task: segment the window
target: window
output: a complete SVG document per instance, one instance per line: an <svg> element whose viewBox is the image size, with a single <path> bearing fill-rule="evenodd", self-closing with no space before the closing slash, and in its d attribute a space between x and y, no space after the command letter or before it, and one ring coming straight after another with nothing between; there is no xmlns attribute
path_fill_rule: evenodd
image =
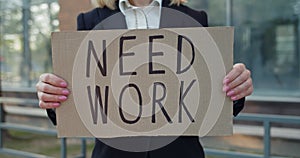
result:
<svg viewBox="0 0 300 158"><path fill-rule="evenodd" d="M243 62L252 72L253 83L255 88L253 96L292 97L299 98L300 94L300 44L299 40L300 34L300 0L243 0L233 0L229 7L226 6L228 0L202 0L198 1L192 1L190 5L196 9L203 9L207 11L209 19L209 26L225 26L227 21L232 19L232 24L235 28L235 39L234 58L235 62ZM226 17L226 13L232 9L232 13L230 17Z"/></svg>
<svg viewBox="0 0 300 158"><path fill-rule="evenodd" d="M284 1L286 0L253 0L249 1L239 0L233 0L233 22L236 27L235 52L236 52L235 59L236 62L244 62L252 71L252 75L255 87L255 91L254 95L265 96L300 97L299 49L299 15L295 9L300 1L294 0Z"/></svg>

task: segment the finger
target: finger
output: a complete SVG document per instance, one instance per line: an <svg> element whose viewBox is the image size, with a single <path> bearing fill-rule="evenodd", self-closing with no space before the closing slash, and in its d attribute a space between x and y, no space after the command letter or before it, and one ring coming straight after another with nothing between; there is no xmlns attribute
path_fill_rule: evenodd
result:
<svg viewBox="0 0 300 158"><path fill-rule="evenodd" d="M53 74L49 73L44 73L46 74L42 74L40 77L40 81L43 82L50 84L57 87L61 87L63 88L67 87L67 85L66 81L59 77Z"/></svg>
<svg viewBox="0 0 300 158"><path fill-rule="evenodd" d="M40 101L39 103L39 107L43 109L47 109L56 108L60 106L60 103L58 102L46 102Z"/></svg>
<svg viewBox="0 0 300 158"><path fill-rule="evenodd" d="M225 85L225 91L227 92L241 85L242 86L246 86L242 84L246 83L244 84L249 84L249 81L248 80L252 78L250 77L251 75L249 70L246 70L244 71L237 77L232 81L226 84Z"/></svg>
<svg viewBox="0 0 300 158"><path fill-rule="evenodd" d="M225 76L223 83L226 84L227 84L233 81L234 80L246 69L244 64L236 64L232 67L234 68Z"/></svg>
<svg viewBox="0 0 300 158"><path fill-rule="evenodd" d="M243 91L243 92L238 94L231 97L230 97L232 101L238 100L244 97L251 95L253 92L253 86L250 86L252 87L248 87L250 88L245 91Z"/></svg>
<svg viewBox="0 0 300 158"><path fill-rule="evenodd" d="M226 93L227 95L227 96L231 97L236 95L241 94L248 90L250 87L253 87L252 83L252 79L250 78L249 77L246 81L241 84L230 90Z"/></svg>
<svg viewBox="0 0 300 158"><path fill-rule="evenodd" d="M67 96L61 95L57 95L49 94L42 92L38 92L38 97L40 101L47 102L62 102L66 100L67 100Z"/></svg>
<svg viewBox="0 0 300 158"><path fill-rule="evenodd" d="M64 95L66 96L70 94L68 93L70 93L68 89L59 87L56 87L47 83L43 82L40 81L36 86L36 88L38 92L42 92L50 94L59 95Z"/></svg>

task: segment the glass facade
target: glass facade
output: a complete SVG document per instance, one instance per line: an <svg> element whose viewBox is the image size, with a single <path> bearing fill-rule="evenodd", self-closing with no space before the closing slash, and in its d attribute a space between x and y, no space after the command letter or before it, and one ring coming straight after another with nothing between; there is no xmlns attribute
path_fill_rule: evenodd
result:
<svg viewBox="0 0 300 158"><path fill-rule="evenodd" d="M300 98L300 44L299 40L300 30L300 0L195 0L190 0L188 5L198 10L202 9L207 11L209 19L209 26L220 26L231 25L235 27L235 51L234 58L235 62L243 62L251 70L255 89L253 96L291 97ZM0 31L1 35L0 40L0 49L1 75L2 87L16 88L25 87L29 87L33 88L37 81L40 74L44 72L51 72L51 56L50 33L58 30L58 16L59 6L56 0L0 0Z"/></svg>
<svg viewBox="0 0 300 158"><path fill-rule="evenodd" d="M292 0L287 1L285 0L252 0L245 4L243 0L234 0L233 15L233 25L236 26L235 52L237 52L235 56L235 61L239 62L240 61L245 62L252 71L256 95L285 96L289 96L300 97L300 90L299 41L300 26L299 28L300 13L297 13L296 7L299 7L300 1ZM258 4L260 4L258 7L252 7Z"/></svg>
<svg viewBox="0 0 300 158"><path fill-rule="evenodd" d="M57 2L53 0L9 0L11 1L1 0L0 5L1 9L0 14L0 31L1 35L0 40L0 51L1 73L1 82L3 88L30 88L34 87L40 74L44 72L51 72L51 53L50 36L52 31L57 31L59 23L58 22L57 15L59 10L59 6Z"/></svg>
<svg viewBox="0 0 300 158"><path fill-rule="evenodd" d="M300 98L300 44L299 40L300 34L300 0L216 0L202 0L198 1L191 1L190 5L196 9L202 9L207 11L209 18L209 26L219 26L230 25L235 27L235 35L234 62L243 62L252 72L253 83L255 90L253 96L274 97L280 97L284 102L286 97Z"/></svg>

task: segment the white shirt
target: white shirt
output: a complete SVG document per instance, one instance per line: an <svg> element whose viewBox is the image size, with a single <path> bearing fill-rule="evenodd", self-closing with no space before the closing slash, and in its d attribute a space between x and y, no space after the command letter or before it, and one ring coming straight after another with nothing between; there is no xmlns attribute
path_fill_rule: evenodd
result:
<svg viewBox="0 0 300 158"><path fill-rule="evenodd" d="M144 7L138 7L134 6L129 3L129 0L120 0L119 2L119 6L120 10L125 16L126 21L128 30L129 29L155 29L159 28L160 23L162 0L153 0L148 6Z"/></svg>

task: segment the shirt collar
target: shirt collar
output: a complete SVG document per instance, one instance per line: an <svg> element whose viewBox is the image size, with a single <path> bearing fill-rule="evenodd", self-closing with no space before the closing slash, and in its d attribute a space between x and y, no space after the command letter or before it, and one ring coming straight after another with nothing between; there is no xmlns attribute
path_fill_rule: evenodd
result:
<svg viewBox="0 0 300 158"><path fill-rule="evenodd" d="M134 6L129 3L129 0L119 0L119 7L121 12L125 15L125 11L129 9L130 9L139 8L135 6ZM151 6L159 6L161 9L162 4L162 0L154 0L148 5Z"/></svg>

